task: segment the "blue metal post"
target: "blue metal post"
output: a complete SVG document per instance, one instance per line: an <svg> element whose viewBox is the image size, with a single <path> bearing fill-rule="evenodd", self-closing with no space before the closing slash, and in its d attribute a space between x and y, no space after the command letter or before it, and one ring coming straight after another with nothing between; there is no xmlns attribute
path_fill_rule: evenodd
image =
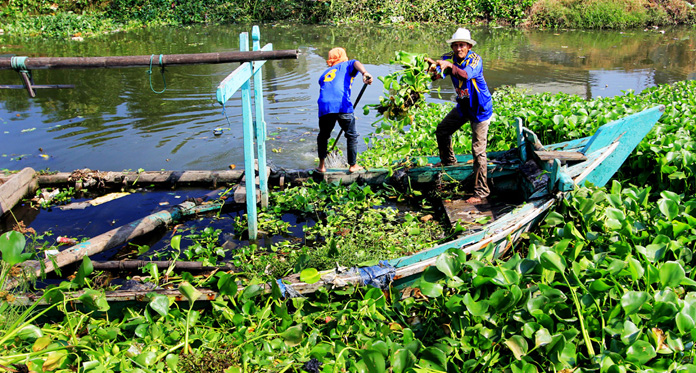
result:
<svg viewBox="0 0 696 373"><path fill-rule="evenodd" d="M250 81L247 80L241 85L242 95L243 128L244 140L244 152L245 164L247 212L249 231L249 240L256 240L258 232L256 194L254 158L254 132L252 122L251 96ZM240 33L240 51L249 51L249 47L248 32Z"/></svg>
<svg viewBox="0 0 696 373"><path fill-rule="evenodd" d="M264 118L262 75L261 62L254 61L254 91L255 121L256 138L257 146L258 164L260 184L261 205L264 209L268 207L268 178L266 166L266 124ZM260 36L259 27L255 25L252 29L252 47L255 52L260 49Z"/></svg>

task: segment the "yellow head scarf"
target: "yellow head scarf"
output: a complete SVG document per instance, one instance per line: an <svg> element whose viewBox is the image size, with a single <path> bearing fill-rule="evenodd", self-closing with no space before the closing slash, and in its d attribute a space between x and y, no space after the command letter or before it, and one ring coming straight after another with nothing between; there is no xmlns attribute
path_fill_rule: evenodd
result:
<svg viewBox="0 0 696 373"><path fill-rule="evenodd" d="M349 61L345 50L346 49L339 47L329 50L327 63L329 67L333 66L341 62Z"/></svg>

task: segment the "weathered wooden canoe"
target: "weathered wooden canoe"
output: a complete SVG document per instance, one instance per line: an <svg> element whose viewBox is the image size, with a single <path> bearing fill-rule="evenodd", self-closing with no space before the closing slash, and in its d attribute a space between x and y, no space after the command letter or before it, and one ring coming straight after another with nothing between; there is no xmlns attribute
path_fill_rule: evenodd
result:
<svg viewBox="0 0 696 373"><path fill-rule="evenodd" d="M321 273L321 280L311 284L300 281L298 273L262 286L266 292L276 286L286 296L296 296L313 292L322 287L336 288L359 285L402 286L410 283L429 266L434 264L437 257L448 249L454 248L466 253L483 250L494 259L504 254L523 233L528 231L545 216L555 203L575 187L590 183L600 187L606 184L635 148L649 132L662 114L665 106L658 106L607 124L599 128L593 136L552 145L542 146L534 133L523 127L521 121L517 125L517 147L506 152L489 153L489 179L495 184L495 191L516 194L521 202L511 208L501 210L492 205L486 204L473 206L457 200L444 202L450 222L464 221L467 229L454 240L411 255L389 260L372 267L327 270ZM465 182L473 176L471 155L459 156L457 165L446 167L416 167L397 170L375 169L352 173L341 170L330 170L324 174L311 171L291 171L275 172L273 179L280 183L294 183L310 178L347 183L358 182L379 184L386 183L402 183L406 180L413 185L429 185L443 178ZM115 291L106 293L108 301L148 301L146 295L154 290L141 291ZM200 288L202 294L199 300L214 300L219 296L215 291ZM182 296L175 290L156 291L175 298ZM475 223L487 215L490 220L481 224ZM428 160L436 163L438 158L434 157ZM241 175L234 174L234 180Z"/></svg>

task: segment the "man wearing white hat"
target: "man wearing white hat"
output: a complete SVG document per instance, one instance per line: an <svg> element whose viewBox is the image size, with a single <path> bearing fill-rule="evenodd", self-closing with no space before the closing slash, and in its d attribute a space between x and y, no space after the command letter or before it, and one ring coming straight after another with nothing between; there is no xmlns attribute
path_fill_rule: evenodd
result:
<svg viewBox="0 0 696 373"><path fill-rule="evenodd" d="M439 71L431 76L434 81L450 74L457 96L457 106L449 112L437 126L436 134L441 162L436 166L450 166L457 163L452 146L451 138L454 132L461 128L466 122L470 122L472 130L472 149L474 164L474 195L465 202L473 204L481 203L490 193L487 183L487 161L486 150L488 129L493 112L491 95L483 75L482 59L479 55L471 50L477 43L471 37L470 31L464 28L459 28L447 42L451 47L452 51L444 54L440 60L425 59L432 64L430 69L434 73L439 66Z"/></svg>

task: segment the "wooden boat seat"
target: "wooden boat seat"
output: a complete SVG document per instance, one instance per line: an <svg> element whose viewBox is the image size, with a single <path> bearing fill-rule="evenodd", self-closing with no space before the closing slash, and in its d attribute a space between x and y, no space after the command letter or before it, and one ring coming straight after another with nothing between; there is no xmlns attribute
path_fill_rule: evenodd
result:
<svg viewBox="0 0 696 373"><path fill-rule="evenodd" d="M562 164L568 162L578 162L587 160L587 157L582 153L578 152L556 151L546 151L534 150L533 153L538 159L541 162L553 161L554 159L558 159Z"/></svg>

